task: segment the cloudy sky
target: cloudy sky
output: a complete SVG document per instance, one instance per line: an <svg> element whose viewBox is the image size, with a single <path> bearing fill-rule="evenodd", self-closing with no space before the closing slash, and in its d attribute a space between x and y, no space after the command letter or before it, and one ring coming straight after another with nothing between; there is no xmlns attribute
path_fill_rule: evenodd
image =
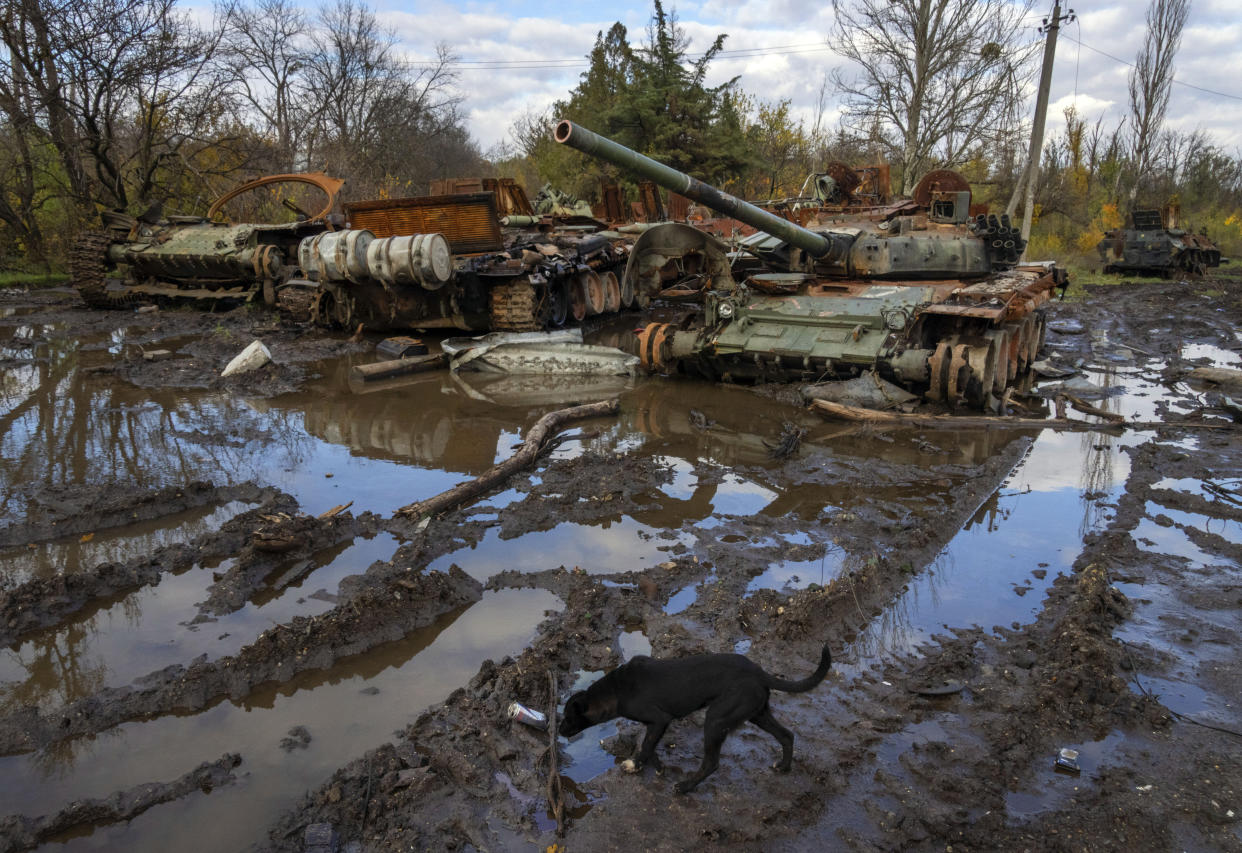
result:
<svg viewBox="0 0 1242 853"><path fill-rule="evenodd" d="M461 61L460 83L470 129L485 150L505 139L514 117L530 109L541 109L567 94L577 82L597 33L619 19L629 30L633 42L642 41L652 6L522 0L464 2L371 0L381 20L395 31L403 51L413 62L433 57L436 43L444 42ZM824 74L844 63L825 45L832 26L831 3L826 0L683 0L670 3L691 41L691 52L707 48L716 34L727 33L726 55L712 64L714 83L739 74L741 88L765 101L788 97L803 116L811 115ZM1073 5L1079 20L1064 27L1058 44L1049 115L1049 134L1063 126L1062 110L1073 102L1090 121L1103 113L1107 123L1121 119L1127 108L1127 73L1144 36L1145 0L1089 1ZM1168 124L1184 132L1202 128L1231 153L1242 149L1242 19L1237 0L1194 0L1178 57ZM1038 41L1040 20L1052 7L1036 6L1026 23L1028 38Z"/></svg>

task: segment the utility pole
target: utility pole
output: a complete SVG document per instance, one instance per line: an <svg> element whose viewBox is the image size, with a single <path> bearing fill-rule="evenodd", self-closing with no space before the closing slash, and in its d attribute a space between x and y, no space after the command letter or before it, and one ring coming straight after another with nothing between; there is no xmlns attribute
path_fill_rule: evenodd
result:
<svg viewBox="0 0 1242 853"><path fill-rule="evenodd" d="M1024 210L1020 233L1024 244L1029 238L1033 215L1034 195L1038 177L1057 35L1060 23L1074 20L1074 13L1071 8L1065 16L1061 16L1059 0L1055 0L1051 18L1044 18L1040 32L1046 35L1046 40L1027 165Z"/></svg>

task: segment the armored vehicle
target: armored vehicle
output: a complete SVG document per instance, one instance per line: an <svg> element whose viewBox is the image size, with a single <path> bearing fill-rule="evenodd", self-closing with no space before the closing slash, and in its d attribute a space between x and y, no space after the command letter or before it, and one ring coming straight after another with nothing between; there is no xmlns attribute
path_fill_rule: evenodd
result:
<svg viewBox="0 0 1242 853"><path fill-rule="evenodd" d="M719 378L751 380L804 380L847 378L869 370L933 399L988 408L1026 370L1042 346L1046 324L1039 306L1068 281L1053 263L1020 264L1023 242L1005 218L969 214L971 191L956 173L937 171L920 183L914 200L880 207L866 214L816 216L802 226L741 200L569 122L561 120L554 129L555 140L644 176L669 190L757 229L733 248L714 236L687 224L671 223L648 229L634 244L622 280L639 298L659 295L676 282L693 281L703 292L704 310L687 325L650 324L639 335L639 356L650 369L673 369Z"/></svg>
<svg viewBox="0 0 1242 853"><path fill-rule="evenodd" d="M269 306L275 303L277 291L288 283L296 269L296 251L302 239L329 229L332 208L343 181L319 173L273 175L239 186L216 201L204 216L163 216L158 205L137 218L116 211L104 214L105 230L85 232L71 252L69 265L77 289L89 307L116 308L155 302L188 302L204 306L245 303L260 295ZM326 202L318 213L308 213L287 197L281 200L294 221L276 224L236 224L216 219L226 204L241 195L273 185L308 185L325 194Z"/></svg>
<svg viewBox="0 0 1242 853"><path fill-rule="evenodd" d="M352 203L344 206L351 228L304 238L298 250L302 271L318 289L312 309L312 320L323 326L353 329L359 325L372 330L451 328L466 330L529 331L556 327L594 315L615 312L635 304L635 294L624 289L618 276L628 257L630 239L604 229L603 223L581 216L562 218L515 214L504 217L518 226L502 230L495 192L483 192Z"/></svg>
<svg viewBox="0 0 1242 853"><path fill-rule="evenodd" d="M1176 273L1203 274L1207 268L1218 267L1222 262L1221 252L1218 246L1204 235L1191 233L1176 227L1176 207L1171 207L1164 213L1155 209L1137 209L1132 211L1130 217L1132 227L1109 231L1097 246L1105 273L1124 273L1157 275L1169 277Z"/></svg>

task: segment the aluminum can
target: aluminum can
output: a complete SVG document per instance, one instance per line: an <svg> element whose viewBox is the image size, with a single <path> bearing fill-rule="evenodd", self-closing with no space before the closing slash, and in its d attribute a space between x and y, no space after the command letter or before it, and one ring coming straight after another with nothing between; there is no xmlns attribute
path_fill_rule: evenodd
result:
<svg viewBox="0 0 1242 853"><path fill-rule="evenodd" d="M512 719L516 720L526 725L542 730L546 730L547 726L547 718L545 714L531 709L517 702L512 702L508 709L508 716Z"/></svg>

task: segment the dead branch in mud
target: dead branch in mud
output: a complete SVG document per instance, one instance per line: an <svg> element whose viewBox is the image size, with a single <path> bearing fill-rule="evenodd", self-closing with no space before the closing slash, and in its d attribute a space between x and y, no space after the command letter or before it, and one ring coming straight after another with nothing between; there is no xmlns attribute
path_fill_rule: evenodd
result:
<svg viewBox="0 0 1242 853"><path fill-rule="evenodd" d="M549 773L547 787L548 804L556 823L556 838L563 838L565 833L564 818L565 803L563 789L558 767L558 736L557 701L558 695L556 677L550 669L548 673L550 689L549 710L547 715L549 738L548 754L549 758Z"/></svg>
<svg viewBox="0 0 1242 853"><path fill-rule="evenodd" d="M1125 420L1124 416L1118 413L1109 412L1086 402L1074 395L1064 394L1065 397L1073 407L1073 408L1082 413L1098 417L1113 423L1121 423Z"/></svg>
<svg viewBox="0 0 1242 853"><path fill-rule="evenodd" d="M546 414L533 425L520 449L513 455L472 480L460 484L428 499L407 505L397 510L393 515L411 518L418 518L435 515L465 503L489 490L510 477L518 470L532 465L548 441L566 425L574 421L605 415L615 415L619 410L619 400L613 399L559 410Z"/></svg>
<svg viewBox="0 0 1242 853"><path fill-rule="evenodd" d="M1050 418L1036 418L978 415L936 415L884 412L845 405L824 400L815 400L811 404L812 409L823 417L866 424L878 428L926 428L935 429L958 428L1038 428L1109 431L1123 429L1149 430L1169 428L1198 429L1232 429L1234 424L1185 421L1177 422L1115 421L1095 423L1062 417Z"/></svg>
<svg viewBox="0 0 1242 853"><path fill-rule="evenodd" d="M100 799L76 800L54 815L35 818L13 815L0 820L0 846L9 851L29 850L75 829L129 821L153 807L188 795L196 790L207 791L234 781L233 769L242 762L239 754L226 754L214 762L206 762L171 783L145 783Z"/></svg>

